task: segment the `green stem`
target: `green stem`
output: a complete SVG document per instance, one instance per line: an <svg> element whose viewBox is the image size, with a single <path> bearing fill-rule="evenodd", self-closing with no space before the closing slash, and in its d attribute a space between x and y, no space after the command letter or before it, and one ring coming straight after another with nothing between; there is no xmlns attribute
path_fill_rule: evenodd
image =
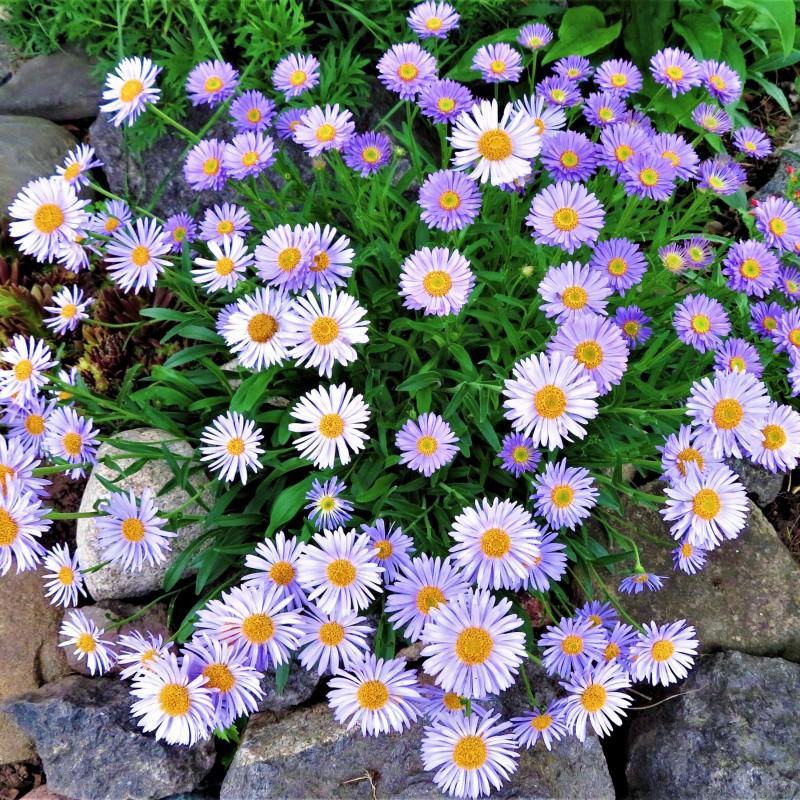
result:
<svg viewBox="0 0 800 800"><path fill-rule="evenodd" d="M45 515L44 516L45 518L53 520L73 520L91 518L99 516L98 512L60 512L52 511Z"/></svg>
<svg viewBox="0 0 800 800"><path fill-rule="evenodd" d="M189 0L189 3L195 16L209 43L214 54L219 61L224 61L220 50L211 32L206 23L205 18L202 12L198 7L195 0Z"/></svg>
<svg viewBox="0 0 800 800"><path fill-rule="evenodd" d="M525 685L527 695L532 706L535 707L537 706L537 701L536 696L532 689L524 664L520 670L520 674L522 678Z"/></svg>
<svg viewBox="0 0 800 800"><path fill-rule="evenodd" d="M88 185L98 194L109 199L120 201L128 205L128 201L119 195L109 191L95 182L90 180ZM161 221L160 219L145 209L135 205L130 207L138 213Z"/></svg>
<svg viewBox="0 0 800 800"><path fill-rule="evenodd" d="M185 137L194 143L199 142L199 136L185 127L163 111L156 105L151 103L146 107L167 124L173 127Z"/></svg>
<svg viewBox="0 0 800 800"><path fill-rule="evenodd" d="M53 466L37 467L32 470L32 476L37 477L45 476L54 474L58 474L75 469L84 469L91 468L92 464L86 461L85 463L77 464L66 463L59 466Z"/></svg>

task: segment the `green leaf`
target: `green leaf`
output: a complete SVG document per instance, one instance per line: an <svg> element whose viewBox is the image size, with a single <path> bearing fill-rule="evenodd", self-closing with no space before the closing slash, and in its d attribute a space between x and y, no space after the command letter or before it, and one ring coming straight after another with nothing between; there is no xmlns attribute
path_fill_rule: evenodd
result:
<svg viewBox="0 0 800 800"><path fill-rule="evenodd" d="M769 29L776 32L784 55L788 55L794 47L795 27L795 16L796 12L794 0L723 0L723 5L740 11L753 11L761 21L761 29Z"/></svg>
<svg viewBox="0 0 800 800"><path fill-rule="evenodd" d="M684 16L679 20L673 20L672 26L674 30L684 38L695 57L702 60L719 59L722 50L723 36L719 15L714 12L709 11L705 13L689 14Z"/></svg>
<svg viewBox="0 0 800 800"><path fill-rule="evenodd" d="M290 673L291 666L291 662L286 662L277 667L275 673L276 693L281 696L287 684Z"/></svg>
<svg viewBox="0 0 800 800"><path fill-rule="evenodd" d="M623 36L625 45L633 60L638 66L646 68L652 55L665 45L665 30L673 16L675 1L671 0L650 0L646 4L640 0L626 0L628 22L625 26Z"/></svg>
<svg viewBox="0 0 800 800"><path fill-rule="evenodd" d="M266 535L269 536L283 525L291 520L303 506L305 502L305 496L311 487L312 479L309 475L299 483L283 489L271 507L269 522Z"/></svg>
<svg viewBox="0 0 800 800"><path fill-rule="evenodd" d="M609 27L605 27L605 19L601 11L593 6L582 6L567 9L560 26L557 40L542 61L543 65L568 55L578 55L585 56L596 52L612 42L618 37L621 29L621 21Z"/></svg>
<svg viewBox="0 0 800 800"><path fill-rule="evenodd" d="M785 94L782 89L775 84L760 76L752 76L753 80L761 86L764 91L778 103L787 115L792 115L791 108Z"/></svg>

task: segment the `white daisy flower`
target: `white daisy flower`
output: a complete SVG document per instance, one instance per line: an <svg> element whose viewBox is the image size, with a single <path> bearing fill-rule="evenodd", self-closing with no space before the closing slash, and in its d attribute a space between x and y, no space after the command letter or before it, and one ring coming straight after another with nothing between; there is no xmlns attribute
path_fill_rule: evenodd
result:
<svg viewBox="0 0 800 800"><path fill-rule="evenodd" d="M44 373L57 364L47 343L32 336L25 337L17 333L13 338L11 345L0 353L0 361L8 365L0 370L0 398L7 398L17 405L23 405L35 397L48 380Z"/></svg>
<svg viewBox="0 0 800 800"><path fill-rule="evenodd" d="M237 236L226 236L221 239L221 243L213 241L208 242L208 247L213 255L212 259L196 257L193 263L201 268L192 270L192 277L195 283L200 284L208 293L221 290L231 291L246 275L247 268L254 263L253 255L249 253L244 239Z"/></svg>
<svg viewBox="0 0 800 800"><path fill-rule="evenodd" d="M299 661L304 668L309 671L315 670L321 676L327 673L336 674L340 668L348 670L363 659L370 646L367 636L374 630L367 622L366 618L358 615L355 611L336 611L329 616L310 604L302 618L299 640Z"/></svg>
<svg viewBox="0 0 800 800"><path fill-rule="evenodd" d="M99 628L79 610L70 610L66 615L60 629L60 647L74 647L74 653L81 661L85 660L91 675L101 675L110 671L115 660L115 655L112 649L112 641L102 639L104 629Z"/></svg>
<svg viewBox="0 0 800 800"><path fill-rule="evenodd" d="M100 106L100 110L105 113L114 114L112 121L116 127L123 123L132 124L143 111L148 103L158 102L161 92L154 84L161 69L148 58L133 57L123 59L117 66L114 73L109 73L106 78L105 88L102 95L105 102Z"/></svg>
<svg viewBox="0 0 800 800"><path fill-rule="evenodd" d="M166 256L171 252L171 243L162 226L154 220L137 219L134 223L128 223L125 228L114 233L107 245L106 254L109 275L121 289L138 293L142 288L153 289L159 275L171 262Z"/></svg>
<svg viewBox="0 0 800 800"><path fill-rule="evenodd" d="M264 233L261 243L254 249L255 263L260 278L266 283L292 290L304 289L309 280L308 273L314 253L314 232L310 227L281 225Z"/></svg>
<svg viewBox="0 0 800 800"><path fill-rule="evenodd" d="M53 297L53 305L44 307L44 310L49 312L54 316L45 320L45 325L61 336L68 331L74 331L78 326L80 322L88 318L86 310L93 302L92 298L86 299L82 290L76 286L64 288Z"/></svg>
<svg viewBox="0 0 800 800"><path fill-rule="evenodd" d="M332 105L326 104L324 108L317 106L313 106L301 117L300 122L294 133L294 140L304 148L309 156L314 157L328 150L334 149L339 150L348 142L355 132L355 126L351 112L346 109L340 109L338 104Z"/></svg>
<svg viewBox="0 0 800 800"><path fill-rule="evenodd" d="M239 412L230 411L219 416L209 425L204 428L201 434L201 461L208 463L211 470L219 473L224 482L231 482L238 475L243 484L247 483L248 469L258 472L262 468L258 457L265 452L261 445L263 441L263 433L255 428L255 423L242 416Z"/></svg>
<svg viewBox="0 0 800 800"><path fill-rule="evenodd" d="M284 595L293 599L288 608L303 608L306 601L306 594L297 581L297 570L299 561L305 550L306 545L295 537L286 538L284 531L277 531L273 539L258 543L254 553L246 555L245 567L256 571L244 577L244 585L254 584L265 590L277 585Z"/></svg>
<svg viewBox="0 0 800 800"><path fill-rule="evenodd" d="M564 704L567 729L581 741L585 740L587 733L587 723L591 725L596 734L601 737L610 733L616 725L621 724L626 708L632 704L631 696L622 690L629 688L631 684L629 677L616 662L609 662L589 669L580 674L574 673L569 680L560 682L569 694Z"/></svg>
<svg viewBox="0 0 800 800"><path fill-rule="evenodd" d="M56 544L45 557L43 563L44 573L43 578L46 595L50 600L50 604L68 607L76 606L80 595L87 596L82 574L79 568L77 553L70 557L69 549L66 544Z"/></svg>

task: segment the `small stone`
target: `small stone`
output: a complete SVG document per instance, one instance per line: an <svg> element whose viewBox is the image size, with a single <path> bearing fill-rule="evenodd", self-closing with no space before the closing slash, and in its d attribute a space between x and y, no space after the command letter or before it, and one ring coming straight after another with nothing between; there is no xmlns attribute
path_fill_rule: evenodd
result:
<svg viewBox="0 0 800 800"><path fill-rule="evenodd" d="M319 683L320 679L316 671L308 671L296 661L292 661L287 681L281 693L277 693L275 670L268 671L262 681L261 685L264 695L258 704L259 711L268 711L278 716L284 715L294 708L307 702L313 695Z"/></svg>
<svg viewBox="0 0 800 800"><path fill-rule="evenodd" d="M635 537L644 569L652 573L669 577L661 591L619 596L621 604L634 619L648 623L652 620L661 623L684 619L696 627L702 652L724 649L737 650L757 655L778 655L793 660L800 660L800 568L761 511L751 503L747 526L736 539L726 541L708 555L706 567L694 576L673 570L671 550L675 545L658 511L629 503L618 525L621 531ZM641 488L651 494L663 496L663 485L653 483ZM648 537L663 541L662 545Z"/></svg>
<svg viewBox="0 0 800 800"><path fill-rule="evenodd" d="M65 795L53 792L46 784L43 784L24 795L26 800L73 800Z"/></svg>
<svg viewBox="0 0 800 800"><path fill-rule="evenodd" d="M36 689L46 681L66 674L70 671L65 657L58 647L58 632L62 615L61 609L50 605L44 595L41 571L5 574L0 583L0 701ZM0 713L0 764L28 760L34 756L33 743L8 715Z"/></svg>
<svg viewBox="0 0 800 800"><path fill-rule="evenodd" d="M102 638L111 643L111 648L116 650L116 645L120 636L136 632L160 635L167 641L170 633L167 623L167 610L164 604L155 604L144 611L138 606L114 600L106 600L93 605L81 607L80 611L99 628L105 630ZM65 647L67 661L72 670L84 675L90 675L86 660L75 655L74 648ZM135 619L112 630L111 625L134 617ZM114 663L111 672L118 672L122 667Z"/></svg>
<svg viewBox="0 0 800 800"><path fill-rule="evenodd" d="M655 708L632 713L627 770L629 796L635 800L672 800L679 797L690 797L694 800L719 800L723 798L757 798L761 800L781 800L797 796L800 771L800 701L798 697L800 666L778 658L759 658L736 652L722 652L700 659L686 681L668 693L672 697Z"/></svg>
<svg viewBox="0 0 800 800"><path fill-rule="evenodd" d="M22 187L37 177L46 177L54 174L56 165L62 161L64 156L76 143L75 138L63 128L49 121L33 117L2 115L0 119L0 209L0 217L6 216L8 207Z"/></svg>
<svg viewBox="0 0 800 800"><path fill-rule="evenodd" d="M35 691L4 703L2 707L35 742L51 791L81 800L150 800L193 790L199 786L214 764L215 757L213 741L205 741L192 747L169 745L140 730L130 715L131 696L127 685L115 678L90 679L82 676L71 676L46 685Z"/></svg>
<svg viewBox="0 0 800 800"><path fill-rule="evenodd" d="M79 510L83 512L93 511L97 502L108 498L110 494L98 477L114 482L121 492L133 490L138 499L146 487L153 491L155 505L165 514L182 506L191 496L178 485L159 495L162 488L174 479L173 472L167 460L158 458L146 461L131 474L115 481L120 473L114 467L101 462L108 457L122 472L142 458L121 450L109 443L104 443L97 451L98 462L89 476ZM172 548L164 562L155 567L146 564L140 572L127 572L113 564L85 575L86 587L95 600L136 597L161 589L166 572L184 550L202 534L201 522L185 523L170 542ZM77 553L81 569L87 569L104 561L99 545L96 518L85 518L77 520ZM117 433L114 438L155 446L167 441L168 450L177 456L187 457L193 454L193 448L185 441L176 441L173 435L157 429L143 428ZM206 511L195 501L184 509L186 515L202 515ZM209 482L203 471L192 475L192 484L198 488ZM211 502L210 494L205 501Z"/></svg>
<svg viewBox="0 0 800 800"><path fill-rule="evenodd" d="M10 79L0 87L0 114L32 116L54 121L78 120L97 116L102 84L91 74L91 63L83 56L65 52L48 55L38 56L23 62Z"/></svg>
<svg viewBox="0 0 800 800"><path fill-rule="evenodd" d="M745 459L728 458L726 463L739 477L748 494L754 497L756 501L762 508L774 501L782 489L786 477L783 473L774 474Z"/></svg>

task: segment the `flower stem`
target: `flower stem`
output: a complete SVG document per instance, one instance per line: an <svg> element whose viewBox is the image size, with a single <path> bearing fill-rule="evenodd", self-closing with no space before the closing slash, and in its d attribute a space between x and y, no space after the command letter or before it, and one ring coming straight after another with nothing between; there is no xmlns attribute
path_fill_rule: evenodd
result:
<svg viewBox="0 0 800 800"><path fill-rule="evenodd" d="M154 104L149 104L147 108L166 123L174 128L185 137L195 144L199 141L199 137L194 133L178 122L159 108Z"/></svg>

